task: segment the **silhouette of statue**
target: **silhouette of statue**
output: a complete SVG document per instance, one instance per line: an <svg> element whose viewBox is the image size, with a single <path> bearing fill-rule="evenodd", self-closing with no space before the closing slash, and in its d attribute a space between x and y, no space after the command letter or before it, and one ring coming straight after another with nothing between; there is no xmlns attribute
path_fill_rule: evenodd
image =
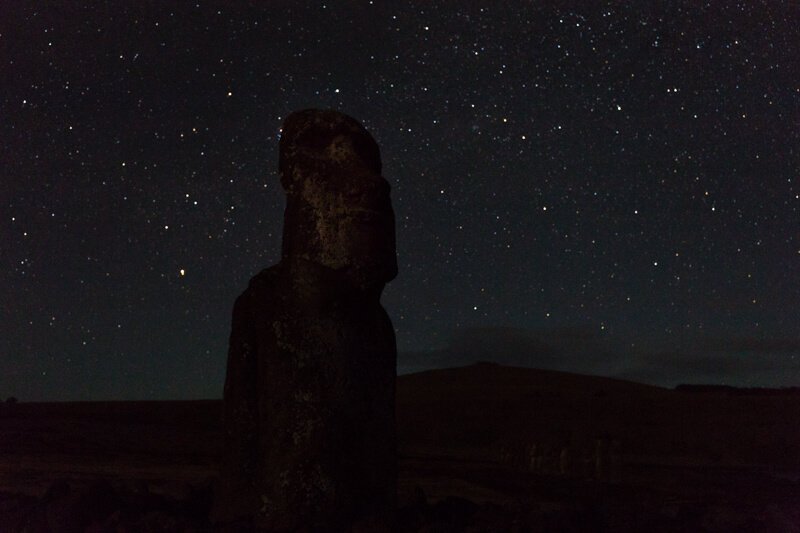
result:
<svg viewBox="0 0 800 533"><path fill-rule="evenodd" d="M290 114L283 126L279 152L280 181L287 195L281 262L257 274L234 304L225 386L225 451L211 519L234 530L307 531L388 530L393 519L396 493L395 403L396 349L393 325L379 301L384 285L397 275L394 218L387 181L382 177L379 147L367 131L355 119L334 111L306 110Z"/></svg>

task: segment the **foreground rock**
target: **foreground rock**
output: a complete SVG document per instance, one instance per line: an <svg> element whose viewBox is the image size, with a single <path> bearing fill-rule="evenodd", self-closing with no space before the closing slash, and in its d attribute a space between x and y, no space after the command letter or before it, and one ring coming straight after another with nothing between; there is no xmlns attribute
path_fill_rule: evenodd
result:
<svg viewBox="0 0 800 533"><path fill-rule="evenodd" d="M395 505L396 478L395 411L396 348L393 327L379 300L384 284L396 276L394 220L387 183L382 177L378 145L356 120L333 111L307 110L291 114L284 123L280 145L280 179L287 196L281 262L256 275L234 305L225 390L225 447L221 477L213 513L213 521L237 529L255 528L273 531L307 529L345 530L353 528L372 530L390 527Z"/></svg>

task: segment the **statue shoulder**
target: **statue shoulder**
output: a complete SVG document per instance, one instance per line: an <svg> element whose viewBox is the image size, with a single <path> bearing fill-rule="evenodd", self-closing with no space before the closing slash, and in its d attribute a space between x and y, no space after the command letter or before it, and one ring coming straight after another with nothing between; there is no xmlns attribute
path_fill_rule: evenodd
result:
<svg viewBox="0 0 800 533"><path fill-rule="evenodd" d="M279 285L279 281L281 269L280 263L264 269L250 279L248 287L242 295L243 296L263 295L265 293L273 293Z"/></svg>
<svg viewBox="0 0 800 533"><path fill-rule="evenodd" d="M264 302L273 302L279 286L280 270L279 265L275 265L264 269L256 275L251 278L246 289L237 297L234 306L234 315L250 315L257 309L263 306Z"/></svg>

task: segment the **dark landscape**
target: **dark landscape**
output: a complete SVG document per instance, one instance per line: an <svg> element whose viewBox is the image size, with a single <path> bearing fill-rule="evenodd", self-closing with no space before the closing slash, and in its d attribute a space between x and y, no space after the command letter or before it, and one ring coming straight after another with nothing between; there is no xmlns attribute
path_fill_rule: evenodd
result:
<svg viewBox="0 0 800 533"><path fill-rule="evenodd" d="M465 367L423 372L398 378L399 531L799 531L800 525L800 395L794 390L686 386L673 390L607 378L479 363ZM221 448L222 401L133 402L5 403L0 410L0 531L211 531L208 515Z"/></svg>
<svg viewBox="0 0 800 533"><path fill-rule="evenodd" d="M800 532L800 13L798 1L674 2L199 2L3 2L0 19L0 392L0 473L0 533L329 531L468 532L577 531Z"/></svg>

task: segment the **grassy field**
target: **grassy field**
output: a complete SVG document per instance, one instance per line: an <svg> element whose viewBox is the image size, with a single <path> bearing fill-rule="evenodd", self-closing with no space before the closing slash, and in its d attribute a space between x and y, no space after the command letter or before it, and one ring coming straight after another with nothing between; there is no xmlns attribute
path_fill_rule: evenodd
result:
<svg viewBox="0 0 800 533"><path fill-rule="evenodd" d="M743 394L723 390L677 391L606 378L484 364L408 375L398 378L397 407L401 530L465 531L472 527L501 531L507 528L525 530L648 529L726 531L751 529L793 531L800 529L800 396L795 393ZM166 530L185 519L188 529L202 530L221 449L222 405L220 400L182 402L105 402L0 404L0 525L11 531L48 531L38 517L55 497L53 487L68 484L74 494L101 481L128 506L116 519L142 525L132 515L161 498L160 517L154 520ZM133 493L148 495L149 505L131 499Z"/></svg>

